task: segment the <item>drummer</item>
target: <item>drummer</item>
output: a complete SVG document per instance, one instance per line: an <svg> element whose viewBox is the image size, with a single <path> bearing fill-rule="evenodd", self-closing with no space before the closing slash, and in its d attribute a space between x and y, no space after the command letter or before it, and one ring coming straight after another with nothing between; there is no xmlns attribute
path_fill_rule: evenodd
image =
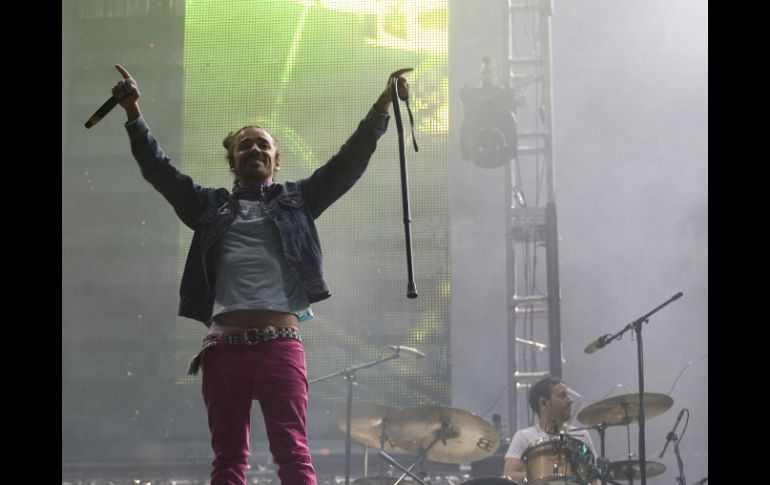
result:
<svg viewBox="0 0 770 485"><path fill-rule="evenodd" d="M576 431L570 431L570 427L566 425L571 416L571 406L573 401L568 392L567 386L558 379L552 377L548 377L539 381L530 388L528 399L529 405L538 416L534 426L519 430L514 435L505 457L503 475L509 477L513 480L522 482L526 481L526 466L522 463L521 458L528 446L539 439L566 433L570 436L580 440L587 444L593 456L597 456L590 436L586 430ZM593 485L600 485L599 479L589 482Z"/></svg>

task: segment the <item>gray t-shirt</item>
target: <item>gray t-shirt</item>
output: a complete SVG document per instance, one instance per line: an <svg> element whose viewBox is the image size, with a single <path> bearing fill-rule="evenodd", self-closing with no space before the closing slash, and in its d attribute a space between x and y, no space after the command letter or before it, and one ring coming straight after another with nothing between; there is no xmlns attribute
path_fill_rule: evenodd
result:
<svg viewBox="0 0 770 485"><path fill-rule="evenodd" d="M303 321L313 317L306 294L299 285L297 275L289 266L284 257L279 230L266 213L261 200L250 200L236 199L237 213L234 221L213 247L214 264L216 275L213 316L239 309L262 309L294 313Z"/></svg>

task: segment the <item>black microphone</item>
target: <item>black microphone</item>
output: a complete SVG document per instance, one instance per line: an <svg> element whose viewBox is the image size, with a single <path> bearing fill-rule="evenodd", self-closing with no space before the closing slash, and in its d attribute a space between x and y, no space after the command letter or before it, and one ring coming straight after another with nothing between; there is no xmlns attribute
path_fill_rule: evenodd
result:
<svg viewBox="0 0 770 485"><path fill-rule="evenodd" d="M98 109L88 120L85 124L85 128L89 128L97 123L112 110L115 106L119 104L120 99L111 96L106 102L101 105Z"/></svg>
<svg viewBox="0 0 770 485"><path fill-rule="evenodd" d="M659 459L662 458L670 442L674 439L675 435L675 431L677 428L682 418L686 408L683 408L680 412L677 418L672 430L667 435L665 444L659 455Z"/></svg>
<svg viewBox="0 0 770 485"><path fill-rule="evenodd" d="M128 88L136 82L131 78L127 78L122 81L126 94L120 98L116 98L112 96L104 103L98 109L88 120L84 125L87 129L99 122L106 115L123 99L128 95Z"/></svg>

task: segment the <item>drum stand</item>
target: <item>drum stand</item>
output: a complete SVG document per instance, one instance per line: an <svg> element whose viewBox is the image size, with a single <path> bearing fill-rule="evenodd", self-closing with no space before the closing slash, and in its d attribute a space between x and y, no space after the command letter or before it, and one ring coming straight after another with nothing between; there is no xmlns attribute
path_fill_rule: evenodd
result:
<svg viewBox="0 0 770 485"><path fill-rule="evenodd" d="M390 438L387 432L387 428L389 423L389 418L383 417L382 428L379 439L380 445L379 449L379 453L384 453L384 449L385 445L390 439ZM385 462L380 460L379 475L378 474L380 485L383 485L383 480L385 476L384 471ZM368 466L365 466L364 473L364 477L368 476ZM368 463L368 446L366 449L366 458L365 463L369 464ZM390 476L390 470L389 473Z"/></svg>

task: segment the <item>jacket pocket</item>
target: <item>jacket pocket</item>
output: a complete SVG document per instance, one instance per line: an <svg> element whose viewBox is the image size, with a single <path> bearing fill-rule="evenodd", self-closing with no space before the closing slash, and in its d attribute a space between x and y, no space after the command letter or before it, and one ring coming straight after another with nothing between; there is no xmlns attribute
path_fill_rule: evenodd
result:
<svg viewBox="0 0 770 485"><path fill-rule="evenodd" d="M308 229L308 225L304 213L305 200L298 194L289 194L289 195L276 199L280 208L281 218L290 221L292 226L302 232L306 232Z"/></svg>
<svg viewBox="0 0 770 485"><path fill-rule="evenodd" d="M289 193L277 199L277 202L284 208L289 208L298 209L304 206L304 198L298 193Z"/></svg>

